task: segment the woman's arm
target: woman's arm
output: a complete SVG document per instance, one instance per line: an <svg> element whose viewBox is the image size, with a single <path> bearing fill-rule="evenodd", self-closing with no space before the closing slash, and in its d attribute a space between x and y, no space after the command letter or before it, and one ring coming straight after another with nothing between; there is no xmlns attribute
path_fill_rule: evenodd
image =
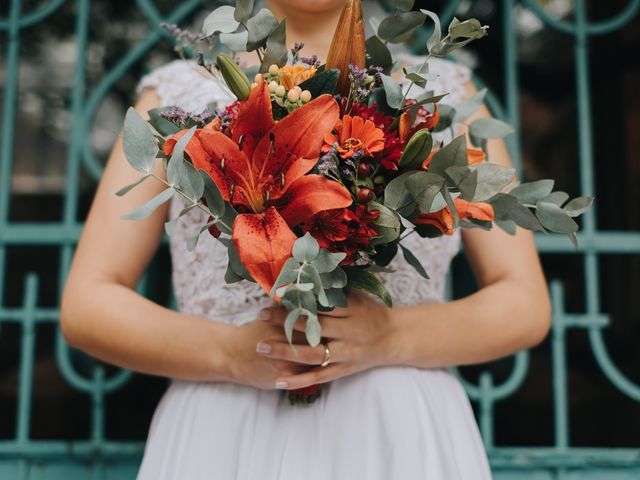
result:
<svg viewBox="0 0 640 480"><path fill-rule="evenodd" d="M332 364L325 367L317 367L298 375L280 378L289 385L283 388L293 389L324 382L378 365L405 365L427 368L480 363L496 359L535 345L544 339L550 327L551 310L547 287L531 232L518 228L515 236L510 236L496 226L490 231L475 229L462 229L462 236L465 249L480 287L477 292L461 299L445 303L434 303L403 307L387 308L367 295L355 292L349 297L349 307L320 316L323 334L330 339ZM323 360L323 347L296 346L300 355L294 356L286 342L268 342L272 348L268 356L317 366ZM509 167L511 162L503 140L491 140L488 144L490 160ZM269 323L283 325L285 312L272 309ZM491 115L484 106L467 123L479 117ZM470 82L467 86L469 95L475 93L475 88ZM295 329L304 330L304 322L297 322Z"/></svg>
<svg viewBox="0 0 640 480"><path fill-rule="evenodd" d="M551 321L551 309L547 286L534 242L533 233L518 227L514 237L495 226L489 231L478 229L461 229L464 248L480 288L473 294L461 299L441 304L431 304L399 308L393 314L398 338L395 351L398 363L427 367L480 363L496 359L540 343L548 333ZM496 139L488 142L489 160L510 167L511 161L504 141ZM484 106L465 123L469 124L477 118L490 116L488 109ZM476 92L476 88L469 82L466 87L470 95Z"/></svg>
<svg viewBox="0 0 640 480"><path fill-rule="evenodd" d="M124 155L120 135L113 149L101 179L76 250L61 300L61 330L69 343L95 357L116 365L145 373L189 380L220 381L249 384L265 388L273 388L273 380L279 373L300 371L299 366L286 362L265 359L256 353L255 346L259 338L285 339L282 328L271 326L263 322L251 322L240 327L173 311L148 300L135 291L135 287L156 251L161 240L168 211L168 201L146 220L140 221L125 220L120 217L151 198L165 187L153 178L147 180L123 197L117 197L112 193L124 185L134 182L140 175L128 163ZM135 108L145 118L148 110L160 104L153 90L147 90L140 98ZM164 170L159 160L153 173L164 178Z"/></svg>

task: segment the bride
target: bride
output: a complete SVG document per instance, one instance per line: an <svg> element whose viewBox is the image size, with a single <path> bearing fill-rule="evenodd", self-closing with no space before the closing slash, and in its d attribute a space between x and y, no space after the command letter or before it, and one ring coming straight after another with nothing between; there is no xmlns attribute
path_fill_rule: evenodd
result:
<svg viewBox="0 0 640 480"><path fill-rule="evenodd" d="M61 329L70 344L111 364L172 380L154 414L137 479L348 480L470 480L491 478L487 458L469 401L459 381L447 370L448 366L482 363L540 343L550 327L550 306L547 289L531 233L520 229L514 237L499 230L466 229L431 240L412 235L404 243L428 268L431 280L424 280L399 256L392 263L393 272L381 274L397 304L389 309L366 294L352 294L348 308L319 317L331 357L327 366L324 346L309 347L302 331L294 334L300 356L293 356L283 332L284 309L273 304L258 285L247 282L225 284L226 248L209 236L203 236L194 252L186 251L185 240L202 221L196 208L182 218L171 238L174 290L180 311L172 311L137 294L135 287L163 238L163 223L183 208L177 196L144 221L125 221L119 218L161 190L160 183L146 182L123 198L112 195L121 186L136 180L138 174L127 164L119 137L108 161L83 230L62 298ZM140 81L136 110L142 114L160 105L173 105L199 112L209 103L230 104L235 97L208 77L192 62L174 61L151 72ZM280 21L285 16L289 46L302 41L306 55L315 54L324 61L344 0L266 0L266 5ZM468 68L436 58L430 62L431 72L439 76L427 88L450 93L443 101L454 105L474 93ZM481 288L474 295L444 303L444 280L451 261L461 242ZM283 398L282 390L300 388L322 382L322 394L313 404L292 406ZM498 164L511 165L503 141L489 141L489 158ZM405 64L416 64L421 58L402 51L398 56ZM242 53L239 60L250 66L257 59ZM365 16L379 6L364 1ZM484 106L476 117L490 115ZM158 161L155 174L165 175ZM449 141L442 132L435 139Z"/></svg>

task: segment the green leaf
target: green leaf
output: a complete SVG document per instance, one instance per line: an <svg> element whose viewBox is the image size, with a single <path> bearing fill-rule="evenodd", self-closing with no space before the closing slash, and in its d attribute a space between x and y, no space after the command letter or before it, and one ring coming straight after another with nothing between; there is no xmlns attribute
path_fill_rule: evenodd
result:
<svg viewBox="0 0 640 480"><path fill-rule="evenodd" d="M136 181L117 190L117 191L113 193L118 196L123 196L135 187L140 184L145 180L151 176L147 174L141 177Z"/></svg>
<svg viewBox="0 0 640 480"><path fill-rule="evenodd" d="M424 24L426 17L423 13L415 11L408 12L402 12L398 14L389 16L383 19L378 28L378 36L383 40L393 43L400 43L405 37L413 32Z"/></svg>
<svg viewBox="0 0 640 480"><path fill-rule="evenodd" d="M374 258L376 265L383 267L387 266L393 259L397 255L398 245L397 243L393 243L389 245L380 245L376 246L376 254Z"/></svg>
<svg viewBox="0 0 640 480"><path fill-rule="evenodd" d="M306 337L308 342L311 347L315 347L320 344L321 336L321 326L319 321L317 315L313 315L307 314L307 318L305 330Z"/></svg>
<svg viewBox="0 0 640 480"><path fill-rule="evenodd" d="M269 36L279 25L277 20L273 14L267 8L261 8L255 15L247 20L246 24L248 32L246 47L248 51L252 51L263 45L266 40Z"/></svg>
<svg viewBox="0 0 640 480"><path fill-rule="evenodd" d="M384 202L385 206L405 217L410 217L415 210L417 203L422 211L428 211L435 196L441 188L444 183L444 178L429 172L417 171L412 171L403 174L397 177L390 182L385 189Z"/></svg>
<svg viewBox="0 0 640 480"><path fill-rule="evenodd" d="M295 308L287 314L284 324L285 333L286 337L290 344L292 344L292 337L295 325L300 316L303 315L304 310L300 308Z"/></svg>
<svg viewBox="0 0 640 480"><path fill-rule="evenodd" d="M347 276L342 268L335 268L334 270L327 272L321 274L322 284L325 289L338 288L344 288L347 284Z"/></svg>
<svg viewBox="0 0 640 480"><path fill-rule="evenodd" d="M508 124L498 119L484 117L476 120L469 125L469 134L474 145L479 147L480 143L476 140L481 139L503 138L514 132L514 129Z"/></svg>
<svg viewBox="0 0 640 480"><path fill-rule="evenodd" d="M211 222L204 225L200 226L192 236L187 239L187 250L190 251L194 250L196 247L201 234L216 222Z"/></svg>
<svg viewBox="0 0 640 480"><path fill-rule="evenodd" d="M340 73L339 69L328 69L330 70L325 70L300 83L299 86L302 90L309 90L313 98L317 98L320 94L329 93L333 94L335 91L337 83Z"/></svg>
<svg viewBox="0 0 640 480"><path fill-rule="evenodd" d="M494 207L495 219L495 223L508 233L515 234L515 230L516 224L523 228L534 231L545 231L544 228L530 209L520 204L517 198L509 194L503 193L499 193L487 201ZM501 222L506 222L506 224L501 224Z"/></svg>
<svg viewBox="0 0 640 480"><path fill-rule="evenodd" d="M175 108L171 106L165 106L152 109L148 111L149 117L149 122L157 131L157 132L166 137L173 134L177 133L180 129L177 125L159 115L163 112Z"/></svg>
<svg viewBox="0 0 640 480"><path fill-rule="evenodd" d="M455 17L448 28L450 38L454 41L460 38L467 39L480 39L487 35L487 27L482 25L477 19L473 18L461 22Z"/></svg>
<svg viewBox="0 0 640 480"><path fill-rule="evenodd" d="M427 79L416 73L412 72L410 73L406 73L405 76L406 79L414 83L420 87L423 88L425 87L427 83Z"/></svg>
<svg viewBox="0 0 640 480"><path fill-rule="evenodd" d="M312 265L321 273L328 273L334 271L338 266L341 261L346 257L346 253L342 252L330 252L324 249L320 249L318 254L316 258L312 260Z"/></svg>
<svg viewBox="0 0 640 480"><path fill-rule="evenodd" d="M391 0L391 3L394 5L399 9L405 11L409 11L413 8L414 2L415 4L414 0Z"/></svg>
<svg viewBox="0 0 640 480"><path fill-rule="evenodd" d="M401 247L405 260L425 279L430 279L426 271L419 260L415 256L410 250L400 243L399 246Z"/></svg>
<svg viewBox="0 0 640 480"><path fill-rule="evenodd" d="M380 279L363 268L359 267L350 267L344 269L348 279L348 286L351 288L356 288L378 296L387 306L392 307L392 299L390 294Z"/></svg>
<svg viewBox="0 0 640 480"><path fill-rule="evenodd" d="M365 48L370 57L368 65L373 65L382 67L386 74L390 73L384 69L387 69L393 62L393 60L390 52L387 46L381 41L379 37L374 35L368 38L365 43Z"/></svg>
<svg viewBox="0 0 640 480"><path fill-rule="evenodd" d="M194 125L185 135L181 137L175 145L173 152L168 162L167 169L167 182L173 187L177 187L182 189L186 175L185 170L185 163L183 158L185 149L195 132L196 128Z"/></svg>
<svg viewBox="0 0 640 480"><path fill-rule="evenodd" d="M123 150L128 161L133 168L144 173L149 174L154 166L158 149L157 143L152 131L146 121L140 116L136 110L131 107L127 111L124 124L124 131Z"/></svg>
<svg viewBox="0 0 640 480"><path fill-rule="evenodd" d="M554 185L554 180L546 179L524 183L521 184L512 189L509 193L517 198L520 203L534 205L542 198L550 194Z"/></svg>
<svg viewBox="0 0 640 480"><path fill-rule="evenodd" d="M515 169L492 163L484 162L475 164L469 166L470 169L477 172L477 183L474 196L472 201L479 202L484 201L499 193L511 183L515 177Z"/></svg>
<svg viewBox="0 0 640 480"><path fill-rule="evenodd" d="M294 258L300 262L310 262L315 259L316 259L320 251L318 243L308 231L304 236L297 239L294 243L292 252Z"/></svg>
<svg viewBox="0 0 640 480"><path fill-rule="evenodd" d="M569 195L565 192L561 191L555 191L539 200L539 201L543 202L552 203L556 205L561 206L569 199Z"/></svg>
<svg viewBox="0 0 640 480"><path fill-rule="evenodd" d="M469 117L481 107L483 103L487 92L486 88L480 90L475 94L468 100L456 106L456 113L453 118L453 122L458 123L466 121Z"/></svg>
<svg viewBox="0 0 640 480"><path fill-rule="evenodd" d="M340 307L344 308L347 307L347 298L343 289L344 288L331 288L324 291L330 304L336 307Z"/></svg>
<svg viewBox="0 0 640 480"><path fill-rule="evenodd" d="M255 281L251 276L244 265L241 261L238 253L234 243L232 241L228 243L228 251L229 267L233 272L236 275L242 278L253 282Z"/></svg>
<svg viewBox="0 0 640 480"><path fill-rule="evenodd" d="M470 202L474 197L478 179L478 172L469 168L469 166L453 166L446 169L447 176L452 180L454 184L460 191L462 198Z"/></svg>
<svg viewBox="0 0 640 480"><path fill-rule="evenodd" d="M199 202L203 195L204 191L204 180L197 170L193 166L190 162L184 162L183 173L184 175L181 184L181 189L183 192L194 204Z"/></svg>
<svg viewBox="0 0 640 480"><path fill-rule="evenodd" d="M468 162L467 155L467 150L466 139L464 135L460 135L443 148L435 153L428 168L428 171L433 174L444 176L447 169L452 166L466 166Z"/></svg>
<svg viewBox="0 0 640 480"><path fill-rule="evenodd" d="M576 232L579 228L576 222L564 211L556 204L540 201L536 207L536 215L542 225L549 230L558 233L567 233L567 234Z"/></svg>
<svg viewBox="0 0 640 480"><path fill-rule="evenodd" d="M209 174L205 170L201 169L198 172L203 180L204 196L207 204L207 208L217 217L221 217L224 213L225 209L225 202L217 186Z"/></svg>
<svg viewBox="0 0 640 480"><path fill-rule="evenodd" d="M231 50L236 52L245 51L247 50L248 32L245 30L233 33L219 33L219 41Z"/></svg>
<svg viewBox="0 0 640 480"><path fill-rule="evenodd" d="M402 107L403 101L403 94L401 86L390 76L381 73L380 75L382 82L386 98L386 102L389 107L396 109Z"/></svg>
<svg viewBox="0 0 640 480"><path fill-rule="evenodd" d="M224 5L217 8L206 17L203 23L202 32L205 36L209 36L219 32L230 33L235 31L239 27L239 22L234 17L234 7L228 5Z"/></svg>
<svg viewBox="0 0 640 480"><path fill-rule="evenodd" d="M266 43L266 49L260 69L261 72L267 72L271 64L275 64L280 67L284 66L286 64L288 56L288 51L286 45L286 19L283 19L278 26L269 36Z"/></svg>
<svg viewBox="0 0 640 480"><path fill-rule="evenodd" d="M438 15L434 12L424 9L420 9L420 13L421 12L431 18L434 23L434 29L432 34L427 42L427 47L430 54L434 47L440 43L442 38L441 31L441 24Z"/></svg>
<svg viewBox="0 0 640 480"><path fill-rule="evenodd" d="M238 22L245 22L250 16L253 10L254 4L254 0L236 0L235 5L236 3L234 14L234 19Z"/></svg>
<svg viewBox="0 0 640 480"><path fill-rule="evenodd" d="M399 237L400 233L401 224L399 215L395 212L381 204L376 202L371 202L372 209L378 211L379 215L373 227L379 235L371 239L371 245L387 244L393 242Z"/></svg>
<svg viewBox="0 0 640 480"><path fill-rule="evenodd" d="M170 199L174 195L175 191L171 188L167 188L139 207L127 214L122 216L121 219L140 220L145 219L151 215L160 205Z"/></svg>
<svg viewBox="0 0 640 480"><path fill-rule="evenodd" d="M564 212L572 217L576 217L587 211L593 203L594 199L595 198L591 197L582 196L573 199L566 204L563 208Z"/></svg>
<svg viewBox="0 0 640 480"><path fill-rule="evenodd" d="M434 129L434 132L440 132L445 130L451 127L456 111L454 108L449 105L445 104L440 104L439 107L440 118L437 125Z"/></svg>
<svg viewBox="0 0 640 480"><path fill-rule="evenodd" d="M410 169L419 168L424 160L428 157L432 149L433 141L431 133L425 128L414 133L407 143L399 160L399 165L401 169Z"/></svg>

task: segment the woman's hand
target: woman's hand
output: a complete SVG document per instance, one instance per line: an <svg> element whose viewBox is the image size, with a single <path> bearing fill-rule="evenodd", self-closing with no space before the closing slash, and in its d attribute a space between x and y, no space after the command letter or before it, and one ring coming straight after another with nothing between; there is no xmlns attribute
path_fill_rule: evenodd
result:
<svg viewBox="0 0 640 480"><path fill-rule="evenodd" d="M288 345L282 326L259 319L252 322L235 327L235 332L231 333L228 339L229 343L227 351L230 381L248 385L263 389L273 389L277 378L293 376L309 368L299 363L260 354L256 349L256 344L261 341L266 341L270 343ZM293 342L305 342L304 333L294 332ZM277 311L281 308L267 309Z"/></svg>
<svg viewBox="0 0 640 480"><path fill-rule="evenodd" d="M297 352L297 356L286 339L276 340L266 337L262 338L256 348L264 358L283 360L308 367L306 371L296 374L287 374L277 377L276 388L295 389L326 382L376 366L392 364L396 356L395 325L392 319L392 310L361 291L354 290L349 295L347 308L338 308L325 314L318 314L323 336L328 339L331 356L330 363L325 367L319 366L324 357L324 345L311 347L304 336L305 326L304 317L298 320L294 328L294 333L302 336L300 341L293 340ZM264 322L283 332L287 311L282 307L272 307L264 310Z"/></svg>

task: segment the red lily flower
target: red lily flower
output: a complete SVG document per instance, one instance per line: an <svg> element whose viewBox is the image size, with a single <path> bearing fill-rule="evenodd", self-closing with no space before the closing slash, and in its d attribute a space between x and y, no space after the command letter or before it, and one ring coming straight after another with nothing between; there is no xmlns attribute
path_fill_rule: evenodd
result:
<svg viewBox="0 0 640 480"><path fill-rule="evenodd" d="M195 167L207 171L218 187L224 199L231 202L241 212L236 218L232 227L232 239L241 260L251 275L266 291L270 291L284 263L291 255L293 244L297 238L291 228L309 219L318 212L329 209L346 207L352 204L351 194L340 184L319 175L307 174L318 161L324 135L332 130L339 116L339 106L330 94L324 94L302 106L276 123L273 119L270 95L266 82L261 82L250 91L249 99L242 103L229 129L230 137L220 132L201 129L197 130L185 150ZM169 154L176 142L187 131L181 131L166 141L163 147L165 154Z"/></svg>

